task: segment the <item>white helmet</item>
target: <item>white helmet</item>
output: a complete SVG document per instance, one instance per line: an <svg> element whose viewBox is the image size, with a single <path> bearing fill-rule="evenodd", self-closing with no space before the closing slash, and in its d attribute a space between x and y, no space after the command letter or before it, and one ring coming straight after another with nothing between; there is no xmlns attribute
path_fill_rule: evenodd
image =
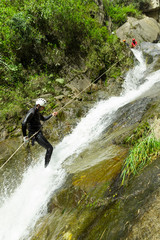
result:
<svg viewBox="0 0 160 240"><path fill-rule="evenodd" d="M36 100L36 105L41 105L39 106L45 107L46 103L47 103L45 99L41 98L40 98Z"/></svg>

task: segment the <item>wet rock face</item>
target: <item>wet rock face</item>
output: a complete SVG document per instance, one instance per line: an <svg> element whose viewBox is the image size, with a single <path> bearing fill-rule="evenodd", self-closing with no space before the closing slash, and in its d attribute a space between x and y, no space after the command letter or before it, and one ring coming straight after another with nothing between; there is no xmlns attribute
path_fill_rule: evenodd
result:
<svg viewBox="0 0 160 240"><path fill-rule="evenodd" d="M50 213L44 220L42 226L43 231L41 231L36 235L41 239L75 239L95 240L103 236L103 239L112 239L110 240L121 239L128 240L135 239L154 239L155 236L159 237L159 223L158 225L159 201L160 173L160 161L158 159L150 165L138 176L132 179L125 188L120 187L118 177L110 186L105 183L100 186L96 185L96 188L91 191L93 192L86 192L82 186L89 183L81 181L81 187L67 187L61 191L52 200L50 204ZM69 182L72 182L72 176L70 176ZM146 227L146 224L151 224L150 227ZM105 174L100 182L103 182L104 178ZM84 175L80 175L82 180ZM74 177L74 182L75 184L76 177ZM157 212L152 212L157 209ZM70 236L70 238L65 237Z"/></svg>
<svg viewBox="0 0 160 240"><path fill-rule="evenodd" d="M129 182L128 186L124 189L122 188L117 191L115 196L114 187L116 187L115 182L110 189L111 190L110 194L106 192L106 196L110 197L116 196L115 199L109 209L106 204L100 219L96 219L96 223L93 225L97 227L104 225L105 232L103 238L104 239L130 239L157 239L153 236L159 236L159 233L155 231L159 228L157 220L157 213L154 218L153 214L153 210L156 209L156 205L159 201L158 196L159 196L159 192L160 182L159 175L160 173L159 162L158 158L157 161L153 162L150 166L146 167L144 171L138 176L134 178ZM150 226L146 232L145 222L149 221L149 215L151 216L152 213L152 222L151 226L155 228L151 230ZM91 235L96 237L92 239L97 239L98 235L93 228L89 236L83 239L91 239ZM134 236L135 232L137 234ZM142 226L142 228L139 227Z"/></svg>
<svg viewBox="0 0 160 240"><path fill-rule="evenodd" d="M138 209L137 214L137 221L132 224L128 230L127 237L123 239L130 240L142 239L147 240L160 239L160 229L159 224L160 204L160 177L159 179L160 173L160 166L159 159L157 159L157 160L147 167L143 173L137 180L141 180L141 194L143 190L143 194L144 196L142 202L147 203L143 207ZM139 195L140 197L140 190L138 195L133 197L137 197L137 202L139 201L138 196Z"/></svg>
<svg viewBox="0 0 160 240"><path fill-rule="evenodd" d="M42 228L35 231L33 239L36 239L36 236L40 236L39 239L75 239L91 240L102 239L112 240L119 239L134 239L133 236L139 226L144 226L145 222L141 222L143 215L147 208L147 202L151 201L160 185L159 175L160 173L159 159L144 169L138 176L131 179L125 188L121 186L121 179L119 175L123 161L128 154L128 148L123 144L123 140L133 132L138 123L140 123L148 111L147 118L157 111L152 107L153 98L145 96L119 109L115 114L116 121L113 120L112 124L103 133L100 139L92 144L76 158L72 164L67 165L67 161L63 164L68 173L68 178L65 184L55 195L51 200L48 206L47 225L45 218L42 221ZM140 218L140 225L133 225L139 220ZM145 234L142 229L141 236ZM160 100L156 100L158 105ZM40 234L44 228L42 236Z"/></svg>
<svg viewBox="0 0 160 240"><path fill-rule="evenodd" d="M151 66L153 66L152 69L156 71L157 70L159 70L160 60L160 51L157 44L146 42L145 42L139 46L141 47L141 48L146 59L146 63Z"/></svg>
<svg viewBox="0 0 160 240"><path fill-rule="evenodd" d="M153 100L150 98L144 98L130 103L119 109L118 110L115 114L117 124L115 124L115 128L120 127L126 127L134 124L140 121L141 120L149 105L149 103Z"/></svg>
<svg viewBox="0 0 160 240"><path fill-rule="evenodd" d="M144 54L145 53L147 55L149 55L153 57L158 56L160 56L160 50L157 44L152 43L148 42L143 42L143 44L141 44L141 48Z"/></svg>
<svg viewBox="0 0 160 240"><path fill-rule="evenodd" d="M155 192L154 198L155 198L144 214L145 215L141 216L138 222L138 223L133 226L129 235L126 239L127 240L131 240L142 239L146 240L150 239L151 240L158 239L156 240L160 239L160 235L159 231L160 231L159 225L160 205L160 195L159 190L156 194ZM138 231L141 229L143 229L142 231Z"/></svg>

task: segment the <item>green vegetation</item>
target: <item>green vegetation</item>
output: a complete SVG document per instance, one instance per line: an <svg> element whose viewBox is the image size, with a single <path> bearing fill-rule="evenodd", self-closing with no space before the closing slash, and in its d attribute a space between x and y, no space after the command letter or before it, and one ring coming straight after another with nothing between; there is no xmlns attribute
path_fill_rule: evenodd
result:
<svg viewBox="0 0 160 240"><path fill-rule="evenodd" d="M127 16L132 16L136 17L140 16L140 12L134 8L134 5L132 3L125 6L123 2L121 3L111 2L107 0L104 0L104 5L106 14L111 18L112 23L113 23L115 28L117 28L117 26L121 26L122 24L126 22L127 18Z"/></svg>
<svg viewBox="0 0 160 240"><path fill-rule="evenodd" d="M160 141L156 140L153 134L148 134L150 135L140 138L131 150L129 155L127 159L125 161L123 166L122 175L121 173L122 181L122 185L123 185L125 181L131 174L136 175L143 167L157 156L160 150Z"/></svg>
<svg viewBox="0 0 160 240"><path fill-rule="evenodd" d="M150 126L148 122L142 122L135 130L134 128L133 134L126 139L124 140L124 144L127 144L128 146L132 146L132 147L136 145L137 143L138 142L142 140L149 135L150 131L151 131Z"/></svg>
<svg viewBox="0 0 160 240"><path fill-rule="evenodd" d="M148 9L151 3L151 1L149 0L133 0L135 1L131 0L114 0L114 4L115 3L119 5L127 6L131 4L136 8L142 11Z"/></svg>
<svg viewBox="0 0 160 240"><path fill-rule="evenodd" d="M0 67L0 119L2 123L6 120L13 118L16 123L21 119L24 109L28 108L32 105L31 100L45 94L50 94L49 104L49 108L54 107L53 98L55 94L55 87L58 83L55 79L66 79L66 73L62 68L67 65L70 66L75 65L80 66L82 59L92 80L93 80L117 61L118 63L116 71L110 73L108 72L106 77L114 76L115 78L121 74L121 70L126 64L119 61L124 58L126 50L117 37L111 31L127 20L126 19L127 15L137 16L138 12L133 6L125 7L120 7L104 0L106 15L104 21L100 21L99 9L96 3L92 0L58 0L54 1L50 0L39 0L38 2L33 0L17 0L13 1L7 0L1 0L0 3ZM113 29L108 29L108 19L109 15L114 24Z"/></svg>

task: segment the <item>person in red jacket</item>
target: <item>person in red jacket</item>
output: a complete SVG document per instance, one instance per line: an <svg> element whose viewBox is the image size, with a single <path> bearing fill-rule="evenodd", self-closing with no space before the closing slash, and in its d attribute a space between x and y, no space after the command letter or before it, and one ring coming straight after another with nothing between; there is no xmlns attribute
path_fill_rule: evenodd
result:
<svg viewBox="0 0 160 240"><path fill-rule="evenodd" d="M137 40L136 42L135 38L132 39L131 48L133 48L137 46Z"/></svg>

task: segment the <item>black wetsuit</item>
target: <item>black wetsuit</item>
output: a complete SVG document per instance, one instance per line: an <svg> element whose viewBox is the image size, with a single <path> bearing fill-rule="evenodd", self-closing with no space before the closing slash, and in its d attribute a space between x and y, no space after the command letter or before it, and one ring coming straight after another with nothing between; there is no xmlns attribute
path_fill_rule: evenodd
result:
<svg viewBox="0 0 160 240"><path fill-rule="evenodd" d="M32 138L32 143L34 146L34 141L36 141L43 147L48 151L46 151L45 160L45 167L48 165L52 154L53 148L52 146L43 135L41 128L42 126L40 121L45 121L51 118L52 116L52 114L46 117L43 116L36 107L32 108L28 111L28 112L22 123L22 128L23 136L27 136L27 127L28 129L28 137L30 137L34 134L36 135ZM37 134L34 133L36 133L37 131Z"/></svg>

